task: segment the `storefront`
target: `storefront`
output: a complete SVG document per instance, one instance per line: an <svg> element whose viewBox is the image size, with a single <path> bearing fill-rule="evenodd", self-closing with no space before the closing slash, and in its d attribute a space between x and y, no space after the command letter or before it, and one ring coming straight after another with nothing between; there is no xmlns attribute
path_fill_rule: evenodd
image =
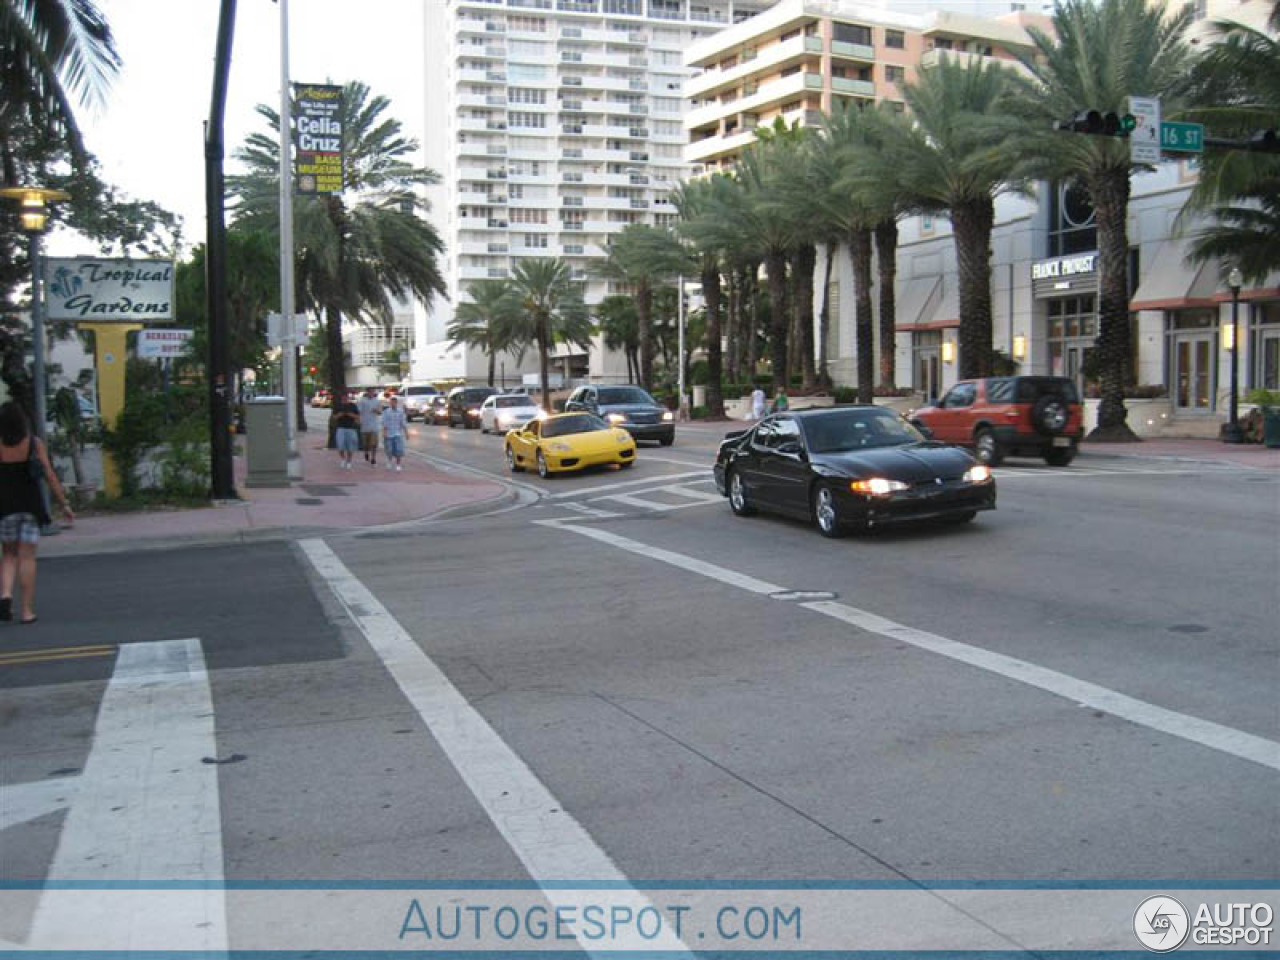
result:
<svg viewBox="0 0 1280 960"><path fill-rule="evenodd" d="M1089 252L1032 262L1031 267L1033 305L1032 356L1047 357L1047 373L1072 379L1083 396L1094 395L1097 386L1096 355L1098 287L1097 253Z"/></svg>

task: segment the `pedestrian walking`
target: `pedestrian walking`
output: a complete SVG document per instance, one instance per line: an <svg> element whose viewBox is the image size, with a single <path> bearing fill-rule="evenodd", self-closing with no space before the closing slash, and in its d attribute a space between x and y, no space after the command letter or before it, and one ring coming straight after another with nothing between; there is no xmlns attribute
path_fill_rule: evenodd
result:
<svg viewBox="0 0 1280 960"><path fill-rule="evenodd" d="M361 418L358 406L345 396L333 406L333 418L335 429L335 442L339 452L341 468L351 470L353 455L360 443L360 426Z"/></svg>
<svg viewBox="0 0 1280 960"><path fill-rule="evenodd" d="M381 423L388 471L394 469L397 473L402 470L407 424L405 412L399 403L398 397L393 394L388 399L388 406L381 413Z"/></svg>
<svg viewBox="0 0 1280 960"><path fill-rule="evenodd" d="M360 440L365 460L376 467L376 461L382 404L375 387L368 387L358 402Z"/></svg>
<svg viewBox="0 0 1280 960"><path fill-rule="evenodd" d="M766 410L766 398L764 390L758 385L753 391L751 395L751 409L752 419L759 420L764 417Z"/></svg>
<svg viewBox="0 0 1280 960"><path fill-rule="evenodd" d="M74 523L74 516L63 488L50 463L45 445L32 433L25 413L13 401L0 405L0 546L3 552L0 561L0 620L11 620L15 580L21 591L20 624L33 624L37 619L34 606L36 577L36 556L41 526L51 523L41 480L61 505L68 524Z"/></svg>

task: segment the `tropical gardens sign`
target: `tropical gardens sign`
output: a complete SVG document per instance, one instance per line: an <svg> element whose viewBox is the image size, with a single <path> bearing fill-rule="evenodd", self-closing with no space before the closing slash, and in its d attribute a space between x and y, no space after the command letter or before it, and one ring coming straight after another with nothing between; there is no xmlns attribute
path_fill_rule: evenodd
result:
<svg viewBox="0 0 1280 960"><path fill-rule="evenodd" d="M174 261L89 258L46 258L45 264L46 315L49 319L89 323L167 323L174 321Z"/></svg>

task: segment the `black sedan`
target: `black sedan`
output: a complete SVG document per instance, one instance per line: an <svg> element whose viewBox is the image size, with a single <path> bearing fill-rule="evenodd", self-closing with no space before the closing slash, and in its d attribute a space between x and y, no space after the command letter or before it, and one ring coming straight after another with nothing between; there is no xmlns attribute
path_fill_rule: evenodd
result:
<svg viewBox="0 0 1280 960"><path fill-rule="evenodd" d="M745 516L762 509L813 521L824 536L837 537L850 528L867 529L904 521L938 518L967 522L982 510L995 509L996 487L990 469L959 448L930 441L895 412L872 405L782 413L766 418L749 430L729 435L721 445L714 470L717 487L736 515Z"/></svg>

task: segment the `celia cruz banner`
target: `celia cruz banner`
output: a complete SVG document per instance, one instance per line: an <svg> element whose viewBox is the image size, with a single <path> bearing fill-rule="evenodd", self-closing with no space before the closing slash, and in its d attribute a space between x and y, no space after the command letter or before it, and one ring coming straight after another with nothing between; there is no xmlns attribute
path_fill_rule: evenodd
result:
<svg viewBox="0 0 1280 960"><path fill-rule="evenodd" d="M344 170L342 88L338 86L307 84L294 84L294 99L295 187L298 194L325 194L342 192Z"/></svg>
<svg viewBox="0 0 1280 960"><path fill-rule="evenodd" d="M44 260L45 272L46 310L49 319L79 322L168 323L173 322L174 263L167 260L141 260L81 257L77 258L48 258Z"/></svg>

